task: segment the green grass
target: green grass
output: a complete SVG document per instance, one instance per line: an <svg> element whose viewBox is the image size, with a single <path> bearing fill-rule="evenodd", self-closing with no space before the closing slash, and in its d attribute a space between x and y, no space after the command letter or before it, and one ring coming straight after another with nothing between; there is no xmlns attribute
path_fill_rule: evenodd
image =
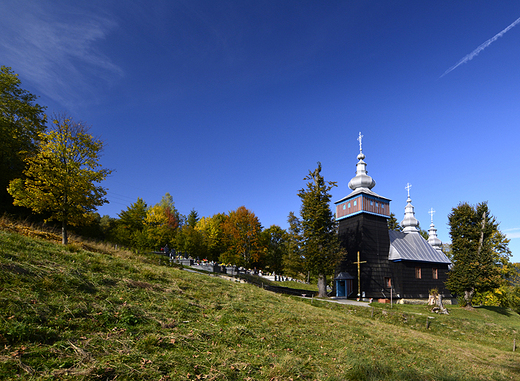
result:
<svg viewBox="0 0 520 381"><path fill-rule="evenodd" d="M373 308L355 307L270 293L258 287L160 265L157 258L107 250L85 251L79 243L67 247L14 233L0 231L0 379L61 380L305 380L501 380L520 379L520 354L512 352L513 340L519 338L520 317L511 311L484 307L469 311L451 306L449 316L434 315L424 306L374 304ZM427 316L431 322L426 329Z"/></svg>

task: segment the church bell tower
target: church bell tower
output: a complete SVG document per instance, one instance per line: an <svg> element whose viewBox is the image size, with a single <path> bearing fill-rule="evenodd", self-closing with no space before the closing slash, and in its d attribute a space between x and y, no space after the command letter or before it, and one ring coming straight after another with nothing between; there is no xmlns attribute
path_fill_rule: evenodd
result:
<svg viewBox="0 0 520 381"><path fill-rule="evenodd" d="M348 185L352 192L335 203L336 207L336 219L339 223L338 232L341 245L348 252L337 269L337 273L346 272L355 278L354 294L358 293L358 282L360 285L359 298L381 297L381 289L385 287L384 280L386 276L390 279L391 270L388 256L390 244L387 221L390 216L390 199L383 197L372 191L376 183L368 174L366 169L365 156L362 150L362 136L360 131L358 139L360 152L357 157L356 174L350 181Z"/></svg>

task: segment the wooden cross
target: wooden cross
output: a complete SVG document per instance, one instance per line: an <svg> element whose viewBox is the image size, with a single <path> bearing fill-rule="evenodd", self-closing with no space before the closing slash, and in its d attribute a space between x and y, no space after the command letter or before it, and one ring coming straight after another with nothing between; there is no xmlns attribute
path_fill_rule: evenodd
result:
<svg viewBox="0 0 520 381"><path fill-rule="evenodd" d="M362 150L362 142L363 134L362 136L361 132L359 132L359 136L357 140L359 141L360 153Z"/></svg>
<svg viewBox="0 0 520 381"><path fill-rule="evenodd" d="M413 186L409 183L406 184L408 185L404 188L407 190L408 194L408 199L410 196L410 188Z"/></svg>
<svg viewBox="0 0 520 381"><path fill-rule="evenodd" d="M433 222L433 216L435 212L435 211L432 207L428 213L430 214L431 218L431 222Z"/></svg>
<svg viewBox="0 0 520 381"><path fill-rule="evenodd" d="M366 263L366 261L360 261L360 254L358 250L357 255L357 262L354 262L354 264L357 264L358 272L358 299L361 295L360 278L360 266L362 263Z"/></svg>

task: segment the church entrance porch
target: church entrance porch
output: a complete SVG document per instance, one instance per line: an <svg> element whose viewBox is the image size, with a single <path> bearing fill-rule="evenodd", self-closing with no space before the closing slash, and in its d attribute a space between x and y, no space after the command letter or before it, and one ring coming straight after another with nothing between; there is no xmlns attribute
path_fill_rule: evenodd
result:
<svg viewBox="0 0 520 381"><path fill-rule="evenodd" d="M334 279L336 283L336 297L349 297L353 292L353 282L355 278L347 272L342 272Z"/></svg>

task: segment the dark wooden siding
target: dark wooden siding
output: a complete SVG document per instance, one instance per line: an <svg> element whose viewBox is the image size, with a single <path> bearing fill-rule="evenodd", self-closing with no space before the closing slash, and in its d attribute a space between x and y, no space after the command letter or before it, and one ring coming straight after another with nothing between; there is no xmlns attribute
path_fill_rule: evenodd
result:
<svg viewBox="0 0 520 381"><path fill-rule="evenodd" d="M431 289L437 288L439 292L445 296L449 296L450 292L446 289L444 284L447 278L448 268L447 264L405 261L394 263L402 268L402 286L401 290L403 298L427 298ZM421 268L421 279L416 279L416 268ZM438 279L433 279L433 269L437 268Z"/></svg>
<svg viewBox="0 0 520 381"><path fill-rule="evenodd" d="M429 289L436 288L446 296L450 295L443 285L447 277L448 265L442 264L404 261L394 262L388 260L390 244L387 225L387 219L381 216L363 213L353 216L339 221L338 232L341 244L348 252L338 267L337 273L344 271L355 277L354 284L354 296L358 293L357 272L357 252L360 251L360 261L367 261L361 265L361 293L365 292L365 298L390 298L390 290L385 282L385 278L391 278L393 289L393 296L399 298L427 298ZM415 267L421 267L422 279L415 279ZM438 279L433 279L433 268L438 268Z"/></svg>
<svg viewBox="0 0 520 381"><path fill-rule="evenodd" d="M360 251L360 260L368 262L361 264L361 292L365 292L365 297L380 298L384 296L384 288L385 290L384 278L389 277L393 278L392 262L388 261L389 245L390 245L387 226L386 218L379 216L363 213L339 221L339 231L338 231L342 246L347 249L347 254L340 264L339 271L346 271L357 279L354 282L354 295L358 293L357 274L357 265L353 262L357 262L357 252Z"/></svg>

